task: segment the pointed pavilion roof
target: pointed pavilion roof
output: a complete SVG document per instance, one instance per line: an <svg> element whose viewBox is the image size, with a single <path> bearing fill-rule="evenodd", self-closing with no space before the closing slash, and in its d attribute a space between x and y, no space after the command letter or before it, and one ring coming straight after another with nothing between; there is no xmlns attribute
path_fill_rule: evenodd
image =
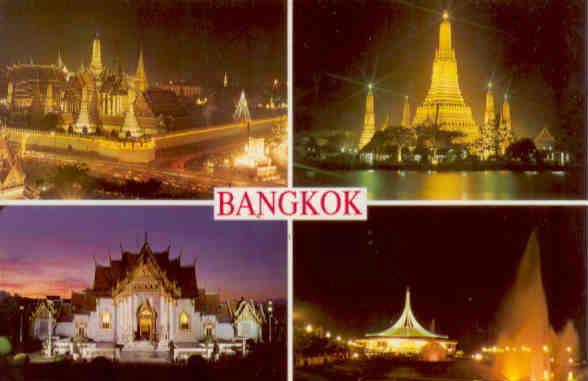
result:
<svg viewBox="0 0 588 381"><path fill-rule="evenodd" d="M438 335L427 330L423 327L420 324L416 319L411 308L410 291L407 287L405 298L405 303L403 311L399 319L389 328L383 331L365 335L368 337L387 337L410 338L440 338L445 339L448 337L443 335Z"/></svg>

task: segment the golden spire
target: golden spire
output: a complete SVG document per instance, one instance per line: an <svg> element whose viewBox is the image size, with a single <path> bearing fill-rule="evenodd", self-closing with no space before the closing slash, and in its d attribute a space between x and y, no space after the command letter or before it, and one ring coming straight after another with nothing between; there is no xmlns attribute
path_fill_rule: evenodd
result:
<svg viewBox="0 0 588 381"><path fill-rule="evenodd" d="M498 150L500 155L504 155L508 147L513 141L512 121L511 117L511 113L508 94L505 93L501 111L500 122L497 133L498 146Z"/></svg>
<svg viewBox="0 0 588 381"><path fill-rule="evenodd" d="M103 69L101 57L101 42L97 33L93 40L92 47L92 51L90 69L94 76L98 76L102 73Z"/></svg>
<svg viewBox="0 0 588 381"><path fill-rule="evenodd" d="M59 49L58 51L57 66L60 70L61 69L65 66L64 63L62 59L61 52Z"/></svg>
<svg viewBox="0 0 588 381"><path fill-rule="evenodd" d="M142 48L140 48L138 61L136 73L135 78L135 84L138 90L142 92L144 92L148 87L148 82L147 77L145 72L143 55Z"/></svg>
<svg viewBox="0 0 588 381"><path fill-rule="evenodd" d="M444 11L443 16L443 20L440 25L439 42L439 53L451 54L452 50L452 42L451 29L451 25L449 21L449 17L447 11Z"/></svg>
<svg viewBox="0 0 588 381"><path fill-rule="evenodd" d="M496 148L496 119L494 97L492 90L492 82L489 82L487 87L486 100L486 105L484 119L484 123L482 127L482 146L483 144L481 155L484 160L495 154Z"/></svg>
<svg viewBox="0 0 588 381"><path fill-rule="evenodd" d="M360 150L366 146L370 142L373 137L375 133L375 126L374 103L374 98L372 89L373 85L370 83L368 86L368 93L366 99L366 108L365 112L363 129L360 138L358 146L358 150Z"/></svg>
<svg viewBox="0 0 588 381"><path fill-rule="evenodd" d="M129 104L128 108L123 125L119 134L119 137L124 139L129 138L137 138L143 136L143 130L139 125L135 114L134 105L135 98L134 93L130 88L128 94ZM147 243L147 233L145 233L145 243Z"/></svg>
<svg viewBox="0 0 588 381"><path fill-rule="evenodd" d="M402 113L401 126L405 128L409 128L411 126L410 117L410 105L409 101L408 96L405 96Z"/></svg>
<svg viewBox="0 0 588 381"><path fill-rule="evenodd" d="M486 107L485 111L484 124L487 125L494 125L495 121L495 111L494 98L492 90L492 82L489 82L487 89L486 98Z"/></svg>
<svg viewBox="0 0 588 381"><path fill-rule="evenodd" d="M473 118L471 109L464 101L459 84L456 56L452 44L451 24L447 12L444 12L439 29L439 45L433 63L431 85L423 103L417 107L412 126L417 126L437 123L443 130L460 132L464 135L453 142L459 144L465 144L472 153L476 152L475 146L480 136L480 132Z"/></svg>
<svg viewBox="0 0 588 381"><path fill-rule="evenodd" d="M91 122L89 111L90 96L88 88L85 83L82 88L82 94L80 107L80 111L78 115L78 118L74 126L74 130L76 133L93 134L95 131L95 124Z"/></svg>

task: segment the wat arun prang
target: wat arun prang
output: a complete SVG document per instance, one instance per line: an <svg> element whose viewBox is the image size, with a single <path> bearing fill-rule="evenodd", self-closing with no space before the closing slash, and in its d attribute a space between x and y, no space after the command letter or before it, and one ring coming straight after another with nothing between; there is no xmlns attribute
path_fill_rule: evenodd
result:
<svg viewBox="0 0 588 381"><path fill-rule="evenodd" d="M494 102L490 83L487 96L492 98L491 109L487 107L486 114L493 113L493 118L485 117L484 125L480 127L476 124L470 107L464 101L459 84L456 55L452 45L451 25L448 13L444 11L443 18L439 30L439 43L433 63L431 85L423 103L417 107L412 123L407 123L410 117L409 112L409 105L406 99L403 107L402 126L406 128L428 125L436 125L442 130L454 132L460 134L452 142L466 146L469 153L479 155L484 159L496 154L504 154L507 146L513 142L512 124L510 114L510 106L506 95L500 115L494 115ZM374 127L369 116L374 116L373 103L373 94L370 87L366 102L365 120L358 149L365 147L374 135ZM495 125L499 119L500 125Z"/></svg>

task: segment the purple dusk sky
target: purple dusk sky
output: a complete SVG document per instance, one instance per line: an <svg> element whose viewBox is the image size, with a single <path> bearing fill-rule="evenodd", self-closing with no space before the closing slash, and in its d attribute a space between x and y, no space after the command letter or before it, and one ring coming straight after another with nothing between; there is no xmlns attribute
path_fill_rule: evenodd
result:
<svg viewBox="0 0 588 381"><path fill-rule="evenodd" d="M92 286L94 271L94 256L99 264L107 264L109 250L114 260L120 257L120 243L125 250L136 251L147 233L150 246L155 251L163 250L171 244L171 257L176 257L182 251L182 264L189 265L197 258L196 274L199 287L211 292L219 292L226 298L285 299L287 294L287 225L282 222L214 222L211 207L115 206L58 206L11 206L0 210L0 290L31 297L54 295L69 297L72 290L79 290Z"/></svg>

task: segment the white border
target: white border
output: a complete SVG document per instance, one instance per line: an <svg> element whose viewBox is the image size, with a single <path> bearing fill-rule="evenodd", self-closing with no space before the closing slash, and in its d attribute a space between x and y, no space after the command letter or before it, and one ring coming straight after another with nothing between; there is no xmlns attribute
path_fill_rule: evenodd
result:
<svg viewBox="0 0 588 381"><path fill-rule="evenodd" d="M287 77L288 131L288 161L287 165L288 169L288 186L293 188L293 165L294 161L293 150L293 138L294 122L293 113L294 109L293 94L294 83L293 68L293 0L287 0ZM294 381L294 361L293 330L294 295L293 274L293 223L290 219L287 223L287 308L287 381Z"/></svg>

